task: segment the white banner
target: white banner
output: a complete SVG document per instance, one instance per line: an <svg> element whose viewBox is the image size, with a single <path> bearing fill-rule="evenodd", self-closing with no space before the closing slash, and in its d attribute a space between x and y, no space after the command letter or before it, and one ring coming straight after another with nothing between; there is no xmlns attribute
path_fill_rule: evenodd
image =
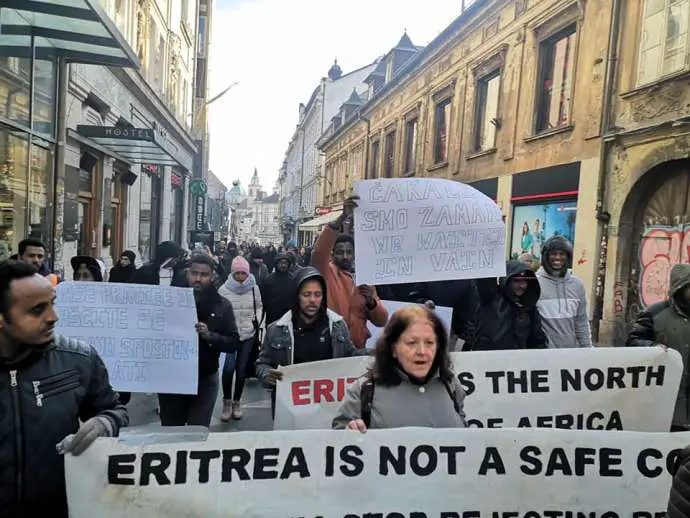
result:
<svg viewBox="0 0 690 518"><path fill-rule="evenodd" d="M165 286L88 282L65 282L57 286L57 306L60 319L56 330L61 334L82 340L96 348L107 367L111 384L118 391L182 394L196 394L198 373L198 336L195 329L197 313L192 289Z"/></svg>
<svg viewBox="0 0 690 518"><path fill-rule="evenodd" d="M138 446L118 443L116 439L99 440L80 457L65 456L70 518L180 518L193 517L294 518L567 518L573 516L605 518L651 518L662 516L666 509L671 479L668 470L677 454L690 440L690 433L661 434L536 430L461 430L411 428L373 431L363 435L349 431L255 432L210 435L206 441Z"/></svg>
<svg viewBox="0 0 690 518"><path fill-rule="evenodd" d="M448 307L436 306L434 311L444 324L446 330L450 335L453 309ZM370 337L366 343L366 348L371 349L374 347L378 338L382 333L384 328L374 326L371 321L367 321L367 327L370 333ZM389 318L398 310L413 304L395 301L381 300L380 302L382 303L388 312Z"/></svg>
<svg viewBox="0 0 690 518"><path fill-rule="evenodd" d="M359 200L355 215L356 284L392 284L504 276L505 272L505 227L500 209L492 200L471 186L450 180L426 178L356 180L353 189Z"/></svg>
<svg viewBox="0 0 690 518"><path fill-rule="evenodd" d="M680 354L672 350L666 352L659 348L588 348L582 349L518 351L470 352L451 353L454 369L466 391L465 410L469 426L491 428L538 427L572 429L596 429L659 432L669 431L683 368ZM329 429L350 383L363 374L372 359L368 357L355 357L285 367L283 381L278 383L274 429Z"/></svg>

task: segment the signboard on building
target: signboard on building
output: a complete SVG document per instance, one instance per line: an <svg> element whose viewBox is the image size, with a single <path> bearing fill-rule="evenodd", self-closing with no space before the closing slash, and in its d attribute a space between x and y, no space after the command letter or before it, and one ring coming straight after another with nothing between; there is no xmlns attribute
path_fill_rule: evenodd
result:
<svg viewBox="0 0 690 518"><path fill-rule="evenodd" d="M205 213L205 196L195 196L195 231L204 231Z"/></svg>
<svg viewBox="0 0 690 518"><path fill-rule="evenodd" d="M315 210L315 216L320 216L328 214L333 211L331 207L316 207Z"/></svg>

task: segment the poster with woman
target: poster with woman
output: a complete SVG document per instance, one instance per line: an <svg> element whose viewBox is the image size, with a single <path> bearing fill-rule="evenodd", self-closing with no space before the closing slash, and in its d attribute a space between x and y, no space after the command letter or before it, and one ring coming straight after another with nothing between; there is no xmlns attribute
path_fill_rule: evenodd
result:
<svg viewBox="0 0 690 518"><path fill-rule="evenodd" d="M575 227L577 202L573 200L558 202L551 201L543 203L527 205L518 205L513 208L513 216L511 250L510 257L515 260L524 254L532 254L537 260L541 260L541 249L545 240L554 235L562 235L574 243L575 233Z"/></svg>

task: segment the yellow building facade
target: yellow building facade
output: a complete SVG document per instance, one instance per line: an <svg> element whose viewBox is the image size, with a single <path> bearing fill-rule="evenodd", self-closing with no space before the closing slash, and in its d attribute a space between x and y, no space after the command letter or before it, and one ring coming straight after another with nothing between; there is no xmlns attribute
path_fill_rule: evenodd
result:
<svg viewBox="0 0 690 518"><path fill-rule="evenodd" d="M383 177L440 177L471 184L496 201L505 216L507 232L506 259L528 252L540 256L541 243L552 234L563 234L574 241L573 271L586 285L591 314L596 287L600 230L596 216L602 153L601 129L612 0L477 0L469 7L427 47L407 54L393 50L382 59L383 84L375 85L355 115L336 121L319 145L325 154L325 169L320 204L337 210L350 192L354 180Z"/></svg>
<svg viewBox="0 0 690 518"><path fill-rule="evenodd" d="M617 75L611 98L611 127L604 137L606 148L604 169L606 181L603 185L603 209L610 218L602 242L602 266L598 286L603 304L601 315L601 339L621 343L641 309L668 298L670 270L675 263L689 263L690 247L690 98L690 54L688 27L690 19L690 2L677 0L656 1L627 0L621 3L619 31L617 35Z"/></svg>

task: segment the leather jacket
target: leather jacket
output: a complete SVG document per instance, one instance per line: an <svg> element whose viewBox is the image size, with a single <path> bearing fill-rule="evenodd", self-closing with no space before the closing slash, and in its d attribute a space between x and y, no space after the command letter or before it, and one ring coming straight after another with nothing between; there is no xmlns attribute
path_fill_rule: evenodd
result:
<svg viewBox="0 0 690 518"><path fill-rule="evenodd" d="M63 457L56 452L56 445L68 435L76 432L81 422L100 415L108 420L115 435L129 422L125 407L118 402L117 394L111 387L105 366L94 348L74 339L57 335L47 346L37 347L15 360L0 359L0 517L25 517L36 516L67 517L67 508Z"/></svg>

